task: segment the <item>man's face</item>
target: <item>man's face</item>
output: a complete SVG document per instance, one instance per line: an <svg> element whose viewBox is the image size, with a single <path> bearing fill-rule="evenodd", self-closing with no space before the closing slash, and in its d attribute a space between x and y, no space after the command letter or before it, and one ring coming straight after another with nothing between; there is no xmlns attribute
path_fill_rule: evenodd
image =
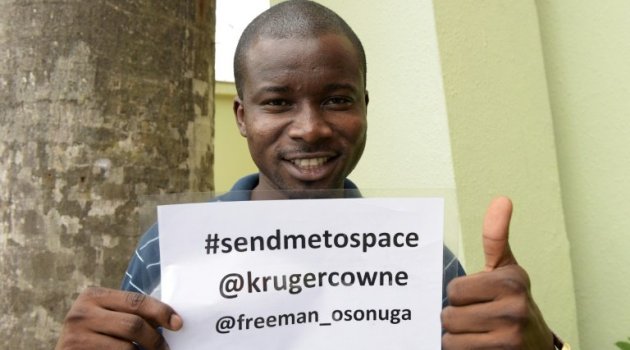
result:
<svg viewBox="0 0 630 350"><path fill-rule="evenodd" d="M299 39L281 39L263 38L254 43L247 53L241 99L235 99L234 109L240 133L247 138L251 155L260 172L260 182L254 193L270 190L282 197L299 197L308 196L303 190L343 188L343 180L353 169L361 157L366 142L368 98L358 55L346 37L334 34L327 34L315 38ZM291 190L293 194L282 191Z"/></svg>

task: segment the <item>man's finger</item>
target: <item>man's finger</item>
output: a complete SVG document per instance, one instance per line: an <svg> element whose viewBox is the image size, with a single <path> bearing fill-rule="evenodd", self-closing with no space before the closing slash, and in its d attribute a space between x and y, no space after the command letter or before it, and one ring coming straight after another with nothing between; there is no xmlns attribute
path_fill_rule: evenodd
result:
<svg viewBox="0 0 630 350"><path fill-rule="evenodd" d="M91 330L94 335L98 334L112 339L112 345L115 339L124 341L128 344L135 343L142 346L142 349L153 350L160 350L167 349L166 343L160 332L140 316L132 314L113 311L105 309L97 309L91 314L92 319L83 324ZM109 347L116 350L118 347ZM107 319L107 322L102 321Z"/></svg>
<svg viewBox="0 0 630 350"><path fill-rule="evenodd" d="M90 287L81 294L79 298L86 298L106 309L114 311L133 314L141 317L154 327L163 327L172 330L179 330L183 324L181 317L168 305L160 301L149 296L138 293L122 291L97 287Z"/></svg>
<svg viewBox="0 0 630 350"><path fill-rule="evenodd" d="M512 211L512 204L509 198L505 197L498 197L493 200L488 208L484 219L483 228L483 245L485 257L485 271L491 271L499 267L517 263L511 251L509 244L509 227Z"/></svg>
<svg viewBox="0 0 630 350"><path fill-rule="evenodd" d="M463 306L480 303L487 303L509 295L527 293L530 286L529 278L524 269L516 265L511 265L495 270L491 273L480 273L459 277L452 280L447 287L447 297L451 306Z"/></svg>
<svg viewBox="0 0 630 350"><path fill-rule="evenodd" d="M56 345L55 350L71 349L97 349L120 350L137 350L138 348L130 342L125 340L113 338L107 335L98 333L92 334L88 337L87 337L79 332L66 332L60 340L58 344Z"/></svg>
<svg viewBox="0 0 630 350"><path fill-rule="evenodd" d="M495 331L490 332L478 333L469 333L455 334L447 333L442 336L442 349L447 350L456 349L454 350L465 349L505 349L522 348L516 345L512 332L508 331Z"/></svg>
<svg viewBox="0 0 630 350"><path fill-rule="evenodd" d="M441 317L443 329L451 334L480 333L489 332L502 326L505 322L505 318L509 311L516 307L508 300L503 300L499 302L477 303L459 307L453 306L448 306L442 310Z"/></svg>

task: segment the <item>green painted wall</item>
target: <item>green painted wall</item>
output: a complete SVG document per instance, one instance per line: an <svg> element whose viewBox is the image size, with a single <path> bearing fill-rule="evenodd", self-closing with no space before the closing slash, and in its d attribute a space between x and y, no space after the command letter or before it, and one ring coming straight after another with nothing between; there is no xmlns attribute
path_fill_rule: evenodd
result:
<svg viewBox="0 0 630 350"><path fill-rule="evenodd" d="M552 120L547 90L543 57L535 3L531 1L514 1L434 1L453 153L453 158L466 257L469 271L479 270L483 265L483 257L480 253L479 221L490 198L503 193L513 199L515 206L510 239L515 256L530 275L534 296L551 327L576 348L578 343L577 324L570 256L564 220Z"/></svg>
<svg viewBox="0 0 630 350"><path fill-rule="evenodd" d="M615 349L614 342L630 338L630 243L628 234L630 225L630 180L630 46L630 4L627 0L585 1L562 1L540 0L538 4L550 97L554 119L567 228L571 242L581 342L584 349Z"/></svg>
<svg viewBox="0 0 630 350"><path fill-rule="evenodd" d="M214 167L215 171L215 188L218 193L224 192L230 189L234 182L244 175L256 172L258 172L249 154L246 140L239 134L232 109L234 97L237 94L233 83L215 82L215 163Z"/></svg>

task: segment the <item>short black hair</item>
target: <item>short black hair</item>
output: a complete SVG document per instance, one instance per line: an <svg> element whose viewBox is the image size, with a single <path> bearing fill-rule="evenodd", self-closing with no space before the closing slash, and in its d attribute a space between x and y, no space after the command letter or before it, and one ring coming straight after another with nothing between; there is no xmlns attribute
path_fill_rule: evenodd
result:
<svg viewBox="0 0 630 350"><path fill-rule="evenodd" d="M243 85L245 77L245 60L248 49L260 38L275 38L279 39L294 38L312 38L327 34L339 34L348 38L359 56L364 83L366 83L367 66L365 52L362 44L356 34L346 22L332 10L320 4L305 0L289 0L273 6L255 18L246 28L241 36L237 46L234 58L234 70L236 90L239 98L243 99Z"/></svg>

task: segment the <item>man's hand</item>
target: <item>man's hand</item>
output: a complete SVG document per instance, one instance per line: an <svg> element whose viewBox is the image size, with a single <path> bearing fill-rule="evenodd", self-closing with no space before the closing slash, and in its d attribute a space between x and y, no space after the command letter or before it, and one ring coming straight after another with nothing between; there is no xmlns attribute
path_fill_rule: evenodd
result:
<svg viewBox="0 0 630 350"><path fill-rule="evenodd" d="M90 287L80 294L65 318L63 328L56 349L135 349L133 343L137 343L147 350L160 349L168 349L168 345L155 327L162 327L172 330L179 330L183 324L181 317L169 306L153 298L142 294L95 287Z"/></svg>
<svg viewBox="0 0 630 350"><path fill-rule="evenodd" d="M447 286L447 295L450 306L443 309L441 317L445 333L442 338L443 349L511 349L554 350L553 337L531 295L529 278L525 270L519 266L511 251L508 240L509 225L512 211L512 203L508 198L500 197L492 201L485 216L483 228L483 244L485 256L485 271L472 275L455 279Z"/></svg>

